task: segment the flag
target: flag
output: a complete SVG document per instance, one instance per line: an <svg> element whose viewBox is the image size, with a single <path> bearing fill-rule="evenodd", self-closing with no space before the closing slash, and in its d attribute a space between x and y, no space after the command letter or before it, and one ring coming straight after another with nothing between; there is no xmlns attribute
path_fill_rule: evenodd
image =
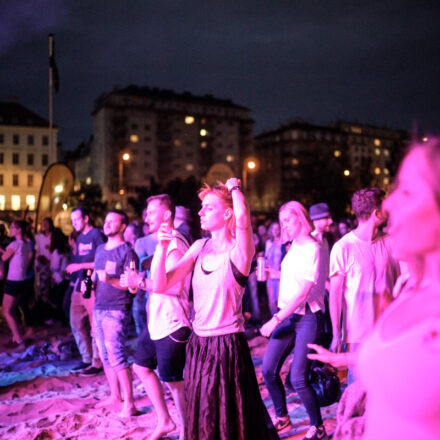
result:
<svg viewBox="0 0 440 440"><path fill-rule="evenodd" d="M52 84L54 87L56 92L60 91L59 90L59 75L57 66L55 60L55 49L54 36L53 34L49 34L49 66L51 77Z"/></svg>

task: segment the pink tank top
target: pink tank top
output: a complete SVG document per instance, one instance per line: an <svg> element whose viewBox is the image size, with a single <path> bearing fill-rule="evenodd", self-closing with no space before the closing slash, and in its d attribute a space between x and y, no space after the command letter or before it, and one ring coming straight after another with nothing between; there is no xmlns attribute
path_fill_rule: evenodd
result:
<svg viewBox="0 0 440 440"><path fill-rule="evenodd" d="M361 347L359 354L358 365L360 378L367 392L366 422L364 440L392 439L407 440L429 440L440 439L440 316L429 317L401 332L388 340L384 340L381 335L381 329L388 316L396 310L406 297L390 306Z"/></svg>
<svg viewBox="0 0 440 440"><path fill-rule="evenodd" d="M216 336L240 332L244 332L244 321L242 313L242 299L244 288L237 281L233 273L230 258L229 252L219 255L218 258L219 263L216 269L210 272L204 270L202 264L205 251L203 247L195 263L192 282L194 307L195 316L192 324L194 332L199 336Z"/></svg>

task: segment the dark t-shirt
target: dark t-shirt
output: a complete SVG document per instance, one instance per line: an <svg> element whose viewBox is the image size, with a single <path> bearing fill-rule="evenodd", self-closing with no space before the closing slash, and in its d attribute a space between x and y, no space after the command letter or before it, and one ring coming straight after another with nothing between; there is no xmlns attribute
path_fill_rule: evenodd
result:
<svg viewBox="0 0 440 440"><path fill-rule="evenodd" d="M135 261L135 267L138 267L139 261L137 255L127 243L123 243L117 247L109 250L105 249L105 243L97 248L95 256L95 270L105 270L110 278L119 279L120 276L129 265L131 261ZM97 280L95 308L101 310L128 310L131 306L133 296L128 290L124 290L117 288L106 282L101 282Z"/></svg>
<svg viewBox="0 0 440 440"><path fill-rule="evenodd" d="M75 256L73 262L71 259L71 263L86 263L93 262L95 257L95 253L98 247L105 242L102 234L99 229L93 228L86 234L81 233L77 238L76 241L77 252ZM75 272L71 275L71 282L77 279L77 277L83 275L84 269L79 271Z"/></svg>

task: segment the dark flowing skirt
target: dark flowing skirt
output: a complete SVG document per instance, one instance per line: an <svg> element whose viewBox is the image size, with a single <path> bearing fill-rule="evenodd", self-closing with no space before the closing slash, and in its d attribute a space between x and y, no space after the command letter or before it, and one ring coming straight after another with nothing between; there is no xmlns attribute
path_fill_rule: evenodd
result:
<svg viewBox="0 0 440 440"><path fill-rule="evenodd" d="M279 438L261 397L248 345L243 333L239 333L210 337L199 337L193 333L187 346L187 354L185 370L185 393L186 397L185 440L266 440Z"/></svg>

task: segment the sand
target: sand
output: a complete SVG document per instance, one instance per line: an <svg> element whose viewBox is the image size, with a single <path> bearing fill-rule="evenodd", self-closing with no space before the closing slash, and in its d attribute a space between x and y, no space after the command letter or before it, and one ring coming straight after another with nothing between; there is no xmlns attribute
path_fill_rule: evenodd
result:
<svg viewBox="0 0 440 440"><path fill-rule="evenodd" d="M109 396L109 389L104 374L91 377L83 377L70 374L70 369L79 362L78 354L74 349L74 343L70 332L55 324L35 329L30 346L23 353L2 349L0 356L0 434L1 440L98 439L114 440L121 439L134 440L147 439L155 427L156 417L150 402L138 379L133 382L135 402L139 414L128 418L119 418L118 413L121 408L95 408L96 403ZM296 394L291 392L288 396L288 408L294 428L281 437L288 439L302 438L308 426L307 416ZM249 341L262 396L271 416L274 417L272 403L268 395L261 373L261 364L267 342L266 338L256 337ZM334 430L336 408L337 404L322 409L328 433ZM171 414L177 425L177 414L168 389L165 397ZM2 321L0 323L1 336L0 344L4 344L9 334ZM133 337L129 342L130 352L134 350L137 338ZM166 439L178 439L178 432L174 431ZM284 377L290 363L286 362L282 372Z"/></svg>

